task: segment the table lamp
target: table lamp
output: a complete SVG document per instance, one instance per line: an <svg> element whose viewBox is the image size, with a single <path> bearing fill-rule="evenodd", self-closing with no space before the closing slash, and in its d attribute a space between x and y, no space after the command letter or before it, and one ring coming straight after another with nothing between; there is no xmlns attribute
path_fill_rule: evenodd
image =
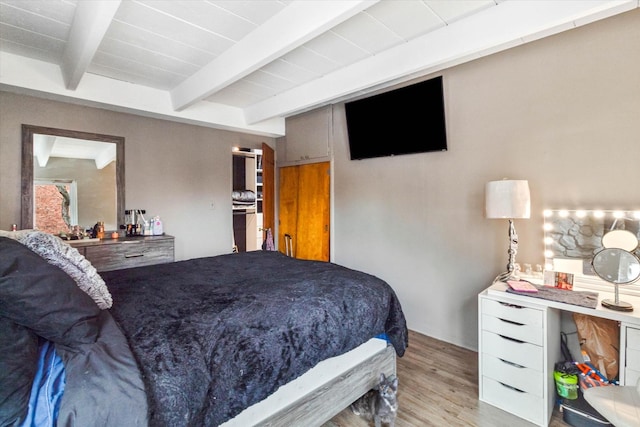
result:
<svg viewBox="0 0 640 427"><path fill-rule="evenodd" d="M498 181L491 181L486 184L485 195L485 213L487 218L494 219L509 219L509 242L507 271L500 274L494 279L494 282L499 281L516 280L520 279L515 271L515 256L517 252L518 242L518 237L514 226L513 219L530 218L530 192L527 180L509 180L505 179Z"/></svg>

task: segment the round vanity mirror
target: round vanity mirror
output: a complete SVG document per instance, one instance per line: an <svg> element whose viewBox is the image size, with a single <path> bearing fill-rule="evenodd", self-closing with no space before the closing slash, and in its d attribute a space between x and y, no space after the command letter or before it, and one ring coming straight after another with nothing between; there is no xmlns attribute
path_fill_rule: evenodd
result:
<svg viewBox="0 0 640 427"><path fill-rule="evenodd" d="M617 248L609 248L602 250L595 255L592 262L594 270L599 277L609 282L616 284L625 284L630 283L636 280L640 277L640 260L633 254L625 250Z"/></svg>
<svg viewBox="0 0 640 427"><path fill-rule="evenodd" d="M635 235L631 232L626 230L612 230L604 235L602 238L602 246L605 248L617 248L625 250L631 252L638 248L638 240Z"/></svg>
<svg viewBox="0 0 640 427"><path fill-rule="evenodd" d="M640 259L632 253L620 248L607 248L600 251L593 257L592 262L593 269L598 276L604 280L615 285L615 300L607 299L602 300L602 305L608 308L620 311L632 311L634 307L630 304L619 300L619 292L618 285L632 283L640 278Z"/></svg>

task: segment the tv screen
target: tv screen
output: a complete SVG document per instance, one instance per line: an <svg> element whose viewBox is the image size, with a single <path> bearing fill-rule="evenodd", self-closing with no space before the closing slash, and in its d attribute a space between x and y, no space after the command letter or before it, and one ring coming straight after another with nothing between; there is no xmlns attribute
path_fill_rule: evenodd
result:
<svg viewBox="0 0 640 427"><path fill-rule="evenodd" d="M442 76L429 80L362 99L345 103L346 118L350 153L351 160L447 150Z"/></svg>

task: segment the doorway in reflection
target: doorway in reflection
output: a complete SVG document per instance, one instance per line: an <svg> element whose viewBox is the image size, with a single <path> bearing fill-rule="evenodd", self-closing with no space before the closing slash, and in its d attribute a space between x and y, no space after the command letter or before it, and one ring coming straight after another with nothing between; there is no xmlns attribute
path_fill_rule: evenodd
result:
<svg viewBox="0 0 640 427"><path fill-rule="evenodd" d="M35 228L41 231L54 234L67 233L71 229L73 225L77 225L77 186L75 182L66 182L34 181L35 213Z"/></svg>

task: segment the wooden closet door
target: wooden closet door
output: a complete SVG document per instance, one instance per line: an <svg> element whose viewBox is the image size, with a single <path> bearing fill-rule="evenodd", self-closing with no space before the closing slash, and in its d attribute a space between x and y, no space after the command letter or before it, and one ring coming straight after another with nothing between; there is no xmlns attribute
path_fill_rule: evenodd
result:
<svg viewBox="0 0 640 427"><path fill-rule="evenodd" d="M284 235L288 234L292 236L294 257L302 259L329 261L329 237L330 175L329 162L323 162L280 168L279 190L280 194L279 215L279 251L285 254L286 250Z"/></svg>
<svg viewBox="0 0 640 427"><path fill-rule="evenodd" d="M278 248L281 253L286 253L286 246L284 237L287 233L293 237L297 234L298 188L298 182L299 170L297 166L285 167L279 169L279 209Z"/></svg>
<svg viewBox="0 0 640 427"><path fill-rule="evenodd" d="M297 234L295 243L296 249L296 258L314 260L329 261L329 222L330 166L329 162L322 162L303 165L299 166L298 204Z"/></svg>
<svg viewBox="0 0 640 427"><path fill-rule="evenodd" d="M275 239L275 154L273 149L263 142L262 147L263 190L263 229L269 229L270 227ZM263 241L267 234L263 233Z"/></svg>

